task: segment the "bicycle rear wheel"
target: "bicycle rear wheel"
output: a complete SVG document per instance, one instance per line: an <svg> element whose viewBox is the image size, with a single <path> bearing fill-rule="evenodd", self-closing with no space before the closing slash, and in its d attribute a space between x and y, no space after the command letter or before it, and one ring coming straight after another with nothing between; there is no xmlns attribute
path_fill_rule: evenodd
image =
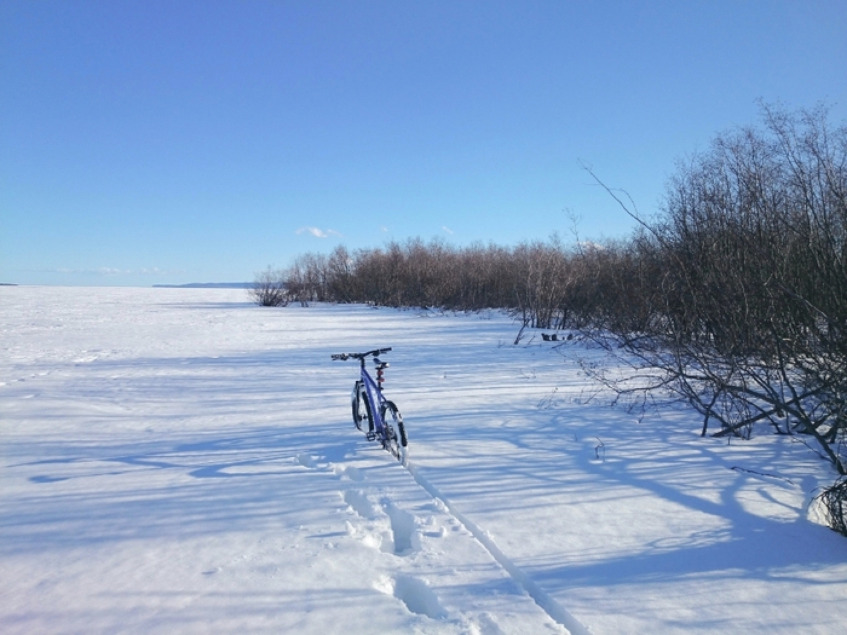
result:
<svg viewBox="0 0 847 635"><path fill-rule="evenodd" d="M356 428L361 431L363 430L362 423L363 421L367 422L369 432L373 430L373 418L370 409L370 405L366 397L363 393L364 389L362 381L356 381L354 387L351 397L352 417Z"/></svg>
<svg viewBox="0 0 847 635"><path fill-rule="evenodd" d="M384 401L380 407L380 413L385 429L385 438L382 443L386 449L402 462L405 462L406 456L405 448L409 445L403 420L398 408L392 401Z"/></svg>

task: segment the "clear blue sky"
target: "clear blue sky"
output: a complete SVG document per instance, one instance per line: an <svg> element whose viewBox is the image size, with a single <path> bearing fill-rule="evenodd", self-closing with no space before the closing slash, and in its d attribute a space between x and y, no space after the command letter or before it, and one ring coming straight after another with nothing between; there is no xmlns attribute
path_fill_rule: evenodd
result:
<svg viewBox="0 0 847 635"><path fill-rule="evenodd" d="M759 100L793 109L828 103L835 123L847 120L847 4L844 0L500 1L66 0L2 0L0 8L0 281L34 284L144 285L204 281L250 281L268 265L285 266L301 253L383 246L388 241L439 237L454 245L545 240L554 232L569 241L574 214L581 239L624 238L634 225L580 166L587 163L610 186L626 190L645 216L655 212L678 160L706 147L718 132L759 121Z"/></svg>

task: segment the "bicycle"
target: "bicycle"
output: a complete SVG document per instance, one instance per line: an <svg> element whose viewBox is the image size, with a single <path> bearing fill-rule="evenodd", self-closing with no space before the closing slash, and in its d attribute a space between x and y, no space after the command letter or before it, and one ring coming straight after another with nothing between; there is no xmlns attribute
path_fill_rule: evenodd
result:
<svg viewBox="0 0 847 635"><path fill-rule="evenodd" d="M360 361L360 379L355 382L351 397L352 413L353 420L357 429L364 432L368 441L377 441L398 460L405 463L408 440L403 420L397 406L383 395L384 370L390 365L380 360L379 356L393 350L389 347L377 349L362 353L344 353L331 355L332 360L342 360L355 359ZM366 368L366 359L372 355L376 371L376 381L371 377ZM367 421L368 428L365 433L362 423Z"/></svg>

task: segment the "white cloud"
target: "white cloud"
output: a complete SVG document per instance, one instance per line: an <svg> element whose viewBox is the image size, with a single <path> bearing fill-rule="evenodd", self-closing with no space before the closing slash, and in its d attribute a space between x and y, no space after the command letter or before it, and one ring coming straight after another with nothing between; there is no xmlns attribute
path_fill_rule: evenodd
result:
<svg viewBox="0 0 847 635"><path fill-rule="evenodd" d="M299 235L306 233L308 233L318 238L327 238L332 235L337 236L343 236L340 232L331 229L323 230L317 227L309 226L300 228L295 232Z"/></svg>
<svg viewBox="0 0 847 635"><path fill-rule="evenodd" d="M454 231L448 227L446 226L442 226L442 230L448 234L451 235L455 234L454 233Z"/></svg>

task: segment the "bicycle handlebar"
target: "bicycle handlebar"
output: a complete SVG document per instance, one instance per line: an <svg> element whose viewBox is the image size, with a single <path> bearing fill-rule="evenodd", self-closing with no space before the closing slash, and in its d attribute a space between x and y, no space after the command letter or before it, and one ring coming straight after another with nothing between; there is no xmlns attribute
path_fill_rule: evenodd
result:
<svg viewBox="0 0 847 635"><path fill-rule="evenodd" d="M371 355L377 356L381 354L386 353L392 350L391 346L386 348L377 349L362 353L350 353L332 354L331 357L334 360L346 360L351 358L355 359L362 360Z"/></svg>

